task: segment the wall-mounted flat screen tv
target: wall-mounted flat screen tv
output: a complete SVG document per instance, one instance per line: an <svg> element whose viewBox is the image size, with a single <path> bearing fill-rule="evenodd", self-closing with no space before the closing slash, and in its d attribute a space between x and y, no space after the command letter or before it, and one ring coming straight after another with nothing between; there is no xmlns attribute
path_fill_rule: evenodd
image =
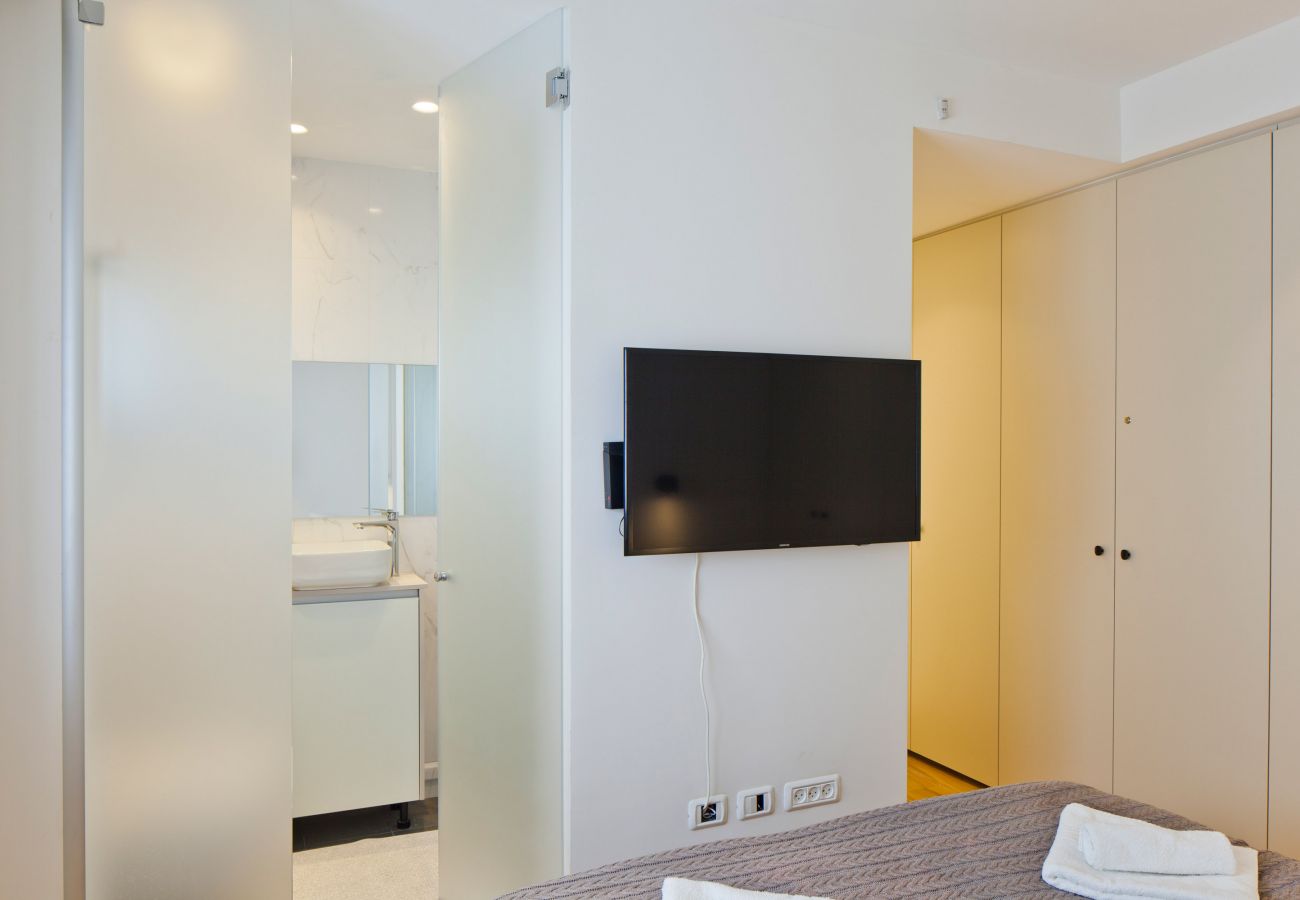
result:
<svg viewBox="0 0 1300 900"><path fill-rule="evenodd" d="M920 464L920 363L909 360L626 348L624 354L625 424L625 555L637 555L913 541L919 538Z"/></svg>

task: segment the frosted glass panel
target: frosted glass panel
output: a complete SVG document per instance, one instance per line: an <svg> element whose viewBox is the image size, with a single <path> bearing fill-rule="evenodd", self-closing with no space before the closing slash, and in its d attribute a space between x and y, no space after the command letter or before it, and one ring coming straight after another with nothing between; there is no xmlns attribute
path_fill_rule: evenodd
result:
<svg viewBox="0 0 1300 900"><path fill-rule="evenodd" d="M60 841L63 749L60 547L61 509L60 345L60 5L49 0L0 0L0 217L0 436L0 496L11 513L0 526L0 762L0 894L6 898L54 898L62 896L63 855Z"/></svg>
<svg viewBox="0 0 1300 900"><path fill-rule="evenodd" d="M563 14L557 11L448 79L440 88L440 220L439 359L441 432L438 560L452 578L438 587L440 888L444 898L489 897L560 874L562 866L561 721L561 587L562 523L561 461L562 335L561 258L563 111L542 105L539 75L563 63Z"/></svg>
<svg viewBox="0 0 1300 900"><path fill-rule="evenodd" d="M206 900L287 900L291 891L290 636L290 26L288 0L112 0L105 26L86 32L86 744L87 888L91 900L202 898Z"/></svg>

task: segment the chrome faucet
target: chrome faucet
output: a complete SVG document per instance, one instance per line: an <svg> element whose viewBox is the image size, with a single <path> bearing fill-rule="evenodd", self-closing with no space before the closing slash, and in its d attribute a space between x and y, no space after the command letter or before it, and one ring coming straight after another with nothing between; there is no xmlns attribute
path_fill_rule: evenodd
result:
<svg viewBox="0 0 1300 900"><path fill-rule="evenodd" d="M384 520L355 521L352 526L358 530L367 528L378 527L385 528L388 532L391 551L390 577L396 577L398 573L398 513L390 509L375 509L371 511L383 514Z"/></svg>

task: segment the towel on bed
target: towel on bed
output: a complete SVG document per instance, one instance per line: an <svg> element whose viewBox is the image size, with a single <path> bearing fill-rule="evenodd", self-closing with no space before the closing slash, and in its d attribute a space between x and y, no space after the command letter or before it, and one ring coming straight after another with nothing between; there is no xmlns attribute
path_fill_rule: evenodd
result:
<svg viewBox="0 0 1300 900"><path fill-rule="evenodd" d="M761 900L818 900L827 900L827 898L813 898L794 895L759 892L735 888L720 884L676 878L668 878L663 881L662 900Z"/></svg>
<svg viewBox="0 0 1300 900"><path fill-rule="evenodd" d="M1236 873L1236 861L1230 841L1220 832L1198 830L1180 831L1082 806L1085 812L1080 830L1080 849L1088 863L1096 869L1175 875L1232 875Z"/></svg>
<svg viewBox="0 0 1300 900"><path fill-rule="evenodd" d="M1106 871L1090 867L1079 847L1081 828L1095 811L1078 804L1070 804L1062 811L1055 838L1042 869L1042 879L1050 885L1064 891L1096 900L1141 900L1146 897L1166 900L1258 900L1258 853L1252 848L1232 847L1236 863L1236 875L1172 875Z"/></svg>

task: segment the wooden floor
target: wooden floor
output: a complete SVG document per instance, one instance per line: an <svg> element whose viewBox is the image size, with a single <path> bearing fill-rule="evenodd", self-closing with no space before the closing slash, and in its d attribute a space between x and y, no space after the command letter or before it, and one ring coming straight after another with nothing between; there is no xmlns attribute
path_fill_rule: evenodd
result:
<svg viewBox="0 0 1300 900"><path fill-rule="evenodd" d="M987 786L909 752L907 763L907 802L928 798L977 790Z"/></svg>

